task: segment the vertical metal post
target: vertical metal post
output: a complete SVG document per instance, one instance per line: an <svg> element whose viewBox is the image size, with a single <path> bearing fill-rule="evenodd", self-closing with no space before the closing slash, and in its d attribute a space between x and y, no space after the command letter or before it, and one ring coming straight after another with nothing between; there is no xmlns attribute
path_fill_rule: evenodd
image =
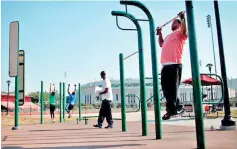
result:
<svg viewBox="0 0 237 149"><path fill-rule="evenodd" d="M60 102L59 106L60 104L60 123L62 123L62 84L61 81L59 87L60 87L59 91L60 89L60 101L58 102Z"/></svg>
<svg viewBox="0 0 237 149"><path fill-rule="evenodd" d="M123 59L123 55L121 52L119 55L120 72L120 84L121 100L121 110L122 126L122 131L125 132L127 131L126 118L126 110L125 95L125 87L124 72L124 66Z"/></svg>
<svg viewBox="0 0 237 149"><path fill-rule="evenodd" d="M81 102L81 86L79 82L78 87L78 101L79 115L79 121L82 120L81 109L82 111Z"/></svg>
<svg viewBox="0 0 237 149"><path fill-rule="evenodd" d="M222 124L223 128L225 127L232 126L236 126L236 122L231 118L230 104L229 97L228 87L227 80L226 67L225 62L224 49L222 37L221 25L219 12L218 1L214 0L214 7L216 20L217 34L218 39L219 51L220 60L221 70L222 78L224 86L224 107L225 115L222 121L221 122L221 126Z"/></svg>
<svg viewBox="0 0 237 149"><path fill-rule="evenodd" d="M161 115L160 98L160 93L159 84L158 73L157 58L156 46L155 39L154 31L155 27L154 26L154 22L152 16L149 18L150 32L150 38L151 50L152 68L153 86L153 94L154 106L155 120L156 138L157 139L162 139L162 132Z"/></svg>
<svg viewBox="0 0 237 149"><path fill-rule="evenodd" d="M41 103L41 114L40 123L43 124L44 123L43 118L44 105L43 107L44 100L44 96L43 85L43 81L41 81L41 90L40 97L41 101L40 99Z"/></svg>
<svg viewBox="0 0 237 149"><path fill-rule="evenodd" d="M201 88L200 75L199 70L197 49L196 36L195 28L194 17L193 6L192 1L185 1L187 14L188 31L189 35L189 41L190 53L191 65L192 73L193 87L193 91L195 114L196 131L197 143L197 148L200 149L204 149L206 148L205 141L205 137L203 119L202 99L201 92Z"/></svg>
<svg viewBox="0 0 237 149"><path fill-rule="evenodd" d="M20 129L19 126L19 77L18 74L15 78L15 125L12 129L12 130L16 130Z"/></svg>
<svg viewBox="0 0 237 149"><path fill-rule="evenodd" d="M138 47L139 63L139 67L140 83L140 94L141 102L142 124L142 134L143 136L147 136L148 132L147 121L147 108L146 93L145 84L144 61L144 53L143 49L142 34L141 28L137 28L138 38Z"/></svg>
<svg viewBox="0 0 237 149"><path fill-rule="evenodd" d="M62 107L63 113L63 122L65 122L65 82L63 82L63 105L62 103L63 109Z"/></svg>

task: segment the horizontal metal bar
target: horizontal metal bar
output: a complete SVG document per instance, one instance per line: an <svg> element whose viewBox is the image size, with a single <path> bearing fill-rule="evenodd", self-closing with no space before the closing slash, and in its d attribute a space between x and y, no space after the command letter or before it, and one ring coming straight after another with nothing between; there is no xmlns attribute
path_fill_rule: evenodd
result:
<svg viewBox="0 0 237 149"><path fill-rule="evenodd" d="M118 23L118 16L116 16L116 24L119 29L124 30L137 31L137 29L129 29L121 28Z"/></svg>
<svg viewBox="0 0 237 149"><path fill-rule="evenodd" d="M135 52L129 55L122 60L124 60L138 53L138 51Z"/></svg>
<svg viewBox="0 0 237 149"><path fill-rule="evenodd" d="M154 79L151 77L145 77L145 79ZM157 75L162 75L160 73ZM160 79L160 78L159 77L159 79Z"/></svg>
<svg viewBox="0 0 237 149"><path fill-rule="evenodd" d="M148 21L150 20L144 19L135 19L138 21Z"/></svg>
<svg viewBox="0 0 237 149"><path fill-rule="evenodd" d="M179 17L178 15L176 16L172 19L160 26L158 27L161 28L165 27L165 26L173 21ZM157 28L156 28L154 32L158 31L157 30ZM186 11L183 12L186 13Z"/></svg>

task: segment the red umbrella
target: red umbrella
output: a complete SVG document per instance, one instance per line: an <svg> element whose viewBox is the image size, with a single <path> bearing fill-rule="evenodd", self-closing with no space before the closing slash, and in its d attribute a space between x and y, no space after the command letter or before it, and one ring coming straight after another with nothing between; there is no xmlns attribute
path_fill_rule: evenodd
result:
<svg viewBox="0 0 237 149"><path fill-rule="evenodd" d="M221 81L218 80L211 77L207 75L200 75L200 78L202 86L217 85L221 85ZM192 78L190 78L184 81L182 82L185 84L191 84L192 86Z"/></svg>

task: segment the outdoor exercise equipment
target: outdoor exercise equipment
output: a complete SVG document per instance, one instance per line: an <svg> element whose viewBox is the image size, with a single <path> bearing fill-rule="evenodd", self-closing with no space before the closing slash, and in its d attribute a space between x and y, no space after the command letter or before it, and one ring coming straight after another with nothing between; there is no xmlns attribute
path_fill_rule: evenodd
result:
<svg viewBox="0 0 237 149"><path fill-rule="evenodd" d="M137 19L137 21L147 21L149 22L150 38L151 53L152 67L153 86L154 102L155 123L156 135L156 139L161 139L162 137L162 132L161 117L160 110L161 112L160 103L160 97L158 79L158 75L157 77L158 71L157 60L156 43L154 31L155 30L154 21L152 16L150 12L144 4L138 1L128 0L124 0L119 2L121 3L119 4L125 5L126 11L127 13L127 5L129 5L137 7L141 9L146 15L148 19Z"/></svg>
<svg viewBox="0 0 237 149"><path fill-rule="evenodd" d="M176 19L179 18L179 14L172 19L168 21L162 25L158 27L157 28L154 32L156 32L158 28L162 28L161 29L167 25L172 22ZM183 12L186 13L186 11Z"/></svg>
<svg viewBox="0 0 237 149"><path fill-rule="evenodd" d="M221 87L221 89L222 95L220 99L205 101L202 102L202 104L206 104L213 105L213 107L216 105L222 105L224 100L224 87L222 78L218 75L214 74L200 74L201 85L204 86L216 85L220 85ZM187 104L189 105L185 105L185 111L188 112L188 115L182 115L182 117L187 117L194 118L195 116L196 115L191 115L191 112L193 112L192 104ZM219 114L217 111L217 115L213 117L213 116L211 117L206 114L208 113L205 113L202 115L206 118L218 118ZM192 85L193 83L192 79L190 78L191 79L184 80L183 83ZM220 80L218 80L213 78L210 76L214 76ZM204 108L206 112L207 110L208 112L208 110Z"/></svg>
<svg viewBox="0 0 237 149"><path fill-rule="evenodd" d="M85 121L85 125L89 124L88 123L88 121L90 118L94 118L98 117L98 115L90 116L86 116L82 117L81 110L82 110L80 96L81 98L81 91L80 84L78 84L78 93L79 99L78 97L79 102L78 100L79 106L79 117L75 120L77 120L77 124L80 122L78 121L84 120ZM102 91L102 88L97 86L95 86L95 94L97 94ZM99 100L99 96L98 97L97 95L96 100ZM85 107L85 113L86 115L86 111L87 109L85 105ZM85 103L86 105L86 100Z"/></svg>
<svg viewBox="0 0 237 149"><path fill-rule="evenodd" d="M63 112L65 108L64 106L66 105L62 103L66 102L65 101L65 86L63 89L63 84L66 84L61 82L59 84L59 121L60 123L65 122L65 118L63 117L65 117ZM45 102L44 99L45 101L44 96L44 86L43 88L44 83L45 82L41 81L41 85L40 98L40 124L43 124L44 122L44 104ZM50 85L51 87L51 82ZM55 88L54 84L53 85ZM55 95L56 97L56 94Z"/></svg>
<svg viewBox="0 0 237 149"><path fill-rule="evenodd" d="M194 84L193 89L194 87L194 95L195 117L196 127L197 147L200 148L205 149L205 138L204 131L203 118L202 116L203 112L201 107L202 103L201 98L201 90L200 83L199 70L198 59L197 50L196 37L194 20L193 7L192 1L185 1L187 16L188 27L189 37L190 55L192 68L192 76ZM156 133L156 138L161 140L162 136L161 123L160 108L159 91L158 80L157 71L158 73L157 67L157 63L156 48L154 30L154 24L152 16L148 9L141 3L136 1L120 1L121 4L127 5L131 5L136 6L140 8L145 12L149 19L150 27L150 34L152 63L153 77L153 89L155 105Z"/></svg>
<svg viewBox="0 0 237 149"><path fill-rule="evenodd" d="M134 111L126 111L126 113L130 113L139 112L141 108L141 101L139 97L137 95L133 94L129 94L124 97L128 97L128 102L129 100L129 98L134 98L138 100L137 104L138 102L138 109L137 109ZM135 101L135 103L136 103L136 102ZM133 104L133 106L134 106L134 105Z"/></svg>
<svg viewBox="0 0 237 149"><path fill-rule="evenodd" d="M146 97L145 83L144 66L144 53L142 39L142 33L141 28L139 24L134 16L126 12L118 11L112 11L111 15L116 16L116 23L119 29L124 30L128 30L137 31L138 37L138 48L139 62L139 66L140 84L140 93L141 103L142 125L142 135L145 136L146 136L148 132L147 129L147 113L146 115L147 110ZM123 54L120 54L119 58L120 64L120 74L123 74L123 75L120 75L121 93L122 112L122 131L126 131L126 116L125 101L124 103L125 97L125 90L124 77L123 62L125 59L123 58ZM136 29L124 29L118 26L118 16L121 16L129 18L135 25L136 27ZM128 58L137 53L138 52L136 52L125 58Z"/></svg>
<svg viewBox="0 0 237 149"><path fill-rule="evenodd" d="M154 78L150 77L145 77L146 80L152 80ZM147 98L147 102L153 99L153 94L148 100ZM163 95L160 99L161 102L165 97ZM162 92L162 89L160 89L160 92ZM162 74L158 74L158 76L160 75ZM158 79L161 80L161 78Z"/></svg>
<svg viewBox="0 0 237 149"><path fill-rule="evenodd" d="M44 123L43 118L43 116L44 112L43 114L44 108L44 103L43 105L44 101L44 96L43 85L43 81L41 81L41 88L40 97L40 101L41 109L40 107L41 111L40 113L41 113L40 119L40 123L43 124Z"/></svg>
<svg viewBox="0 0 237 149"><path fill-rule="evenodd" d="M134 55L138 53L138 51L135 52L129 55L122 59L125 60L128 58L129 58Z"/></svg>
<svg viewBox="0 0 237 149"><path fill-rule="evenodd" d="M231 117L230 105L229 96L227 80L226 67L225 62L224 49L222 37L221 25L219 11L218 1L214 1L214 8L216 20L217 35L218 39L219 51L220 60L221 72L222 77L224 86L224 107L225 115L222 121L221 120L221 125L223 129L226 127L233 127L231 128L236 129L236 123Z"/></svg>
<svg viewBox="0 0 237 149"><path fill-rule="evenodd" d="M62 117L64 123L65 121L65 110L66 102L65 104L66 100L65 89L65 82L63 82L63 91L62 95L63 101L62 99L63 103L62 105L63 107L62 106L63 112L63 119Z"/></svg>
<svg viewBox="0 0 237 149"><path fill-rule="evenodd" d="M197 143L197 148L201 149L205 149L206 148L205 143L205 135L204 131L203 114L202 103L201 86L200 77L198 60L199 60L197 52L196 33L195 31L194 14L192 1L185 1L186 8L187 14L188 31L189 35L189 41L190 55L192 74L193 83L193 87L194 93L193 91L195 114L196 133Z"/></svg>
<svg viewBox="0 0 237 149"><path fill-rule="evenodd" d="M84 120L85 121L85 125L89 124L88 123L88 119L89 120L93 118L98 118L98 115L93 115L89 116L84 116L82 117L81 115L81 118L77 118L76 120L78 125L79 121ZM126 95L125 97L132 97L133 96L137 98L138 100L139 106L137 110L133 111L126 111L126 113L130 113L139 112L141 108L140 103L141 102L139 97L134 94L130 95ZM123 120L120 118L113 118L113 120ZM80 117L80 114L79 115Z"/></svg>
<svg viewBox="0 0 237 149"><path fill-rule="evenodd" d="M63 122L62 109L62 84L60 81L59 86L59 96L60 96L59 100L60 98L59 105L60 109L59 107L60 112L59 119L61 124ZM63 110L64 110L64 109L63 108Z"/></svg>

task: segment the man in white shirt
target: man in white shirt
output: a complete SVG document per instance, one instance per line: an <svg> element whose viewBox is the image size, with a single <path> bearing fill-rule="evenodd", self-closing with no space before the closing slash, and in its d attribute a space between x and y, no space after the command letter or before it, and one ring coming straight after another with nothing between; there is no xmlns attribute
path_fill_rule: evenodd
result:
<svg viewBox="0 0 237 149"><path fill-rule="evenodd" d="M103 87L103 92L100 92L99 95L101 95L102 99L102 102L99 114L98 120L98 124L92 126L102 128L102 124L104 120L105 116L108 124L109 125L105 127L106 129L111 128L113 128L112 112L111 109L111 103L113 99L111 83L109 79L105 77L107 76L106 75L105 71L103 71L100 73L102 80L103 78L102 89Z"/></svg>

